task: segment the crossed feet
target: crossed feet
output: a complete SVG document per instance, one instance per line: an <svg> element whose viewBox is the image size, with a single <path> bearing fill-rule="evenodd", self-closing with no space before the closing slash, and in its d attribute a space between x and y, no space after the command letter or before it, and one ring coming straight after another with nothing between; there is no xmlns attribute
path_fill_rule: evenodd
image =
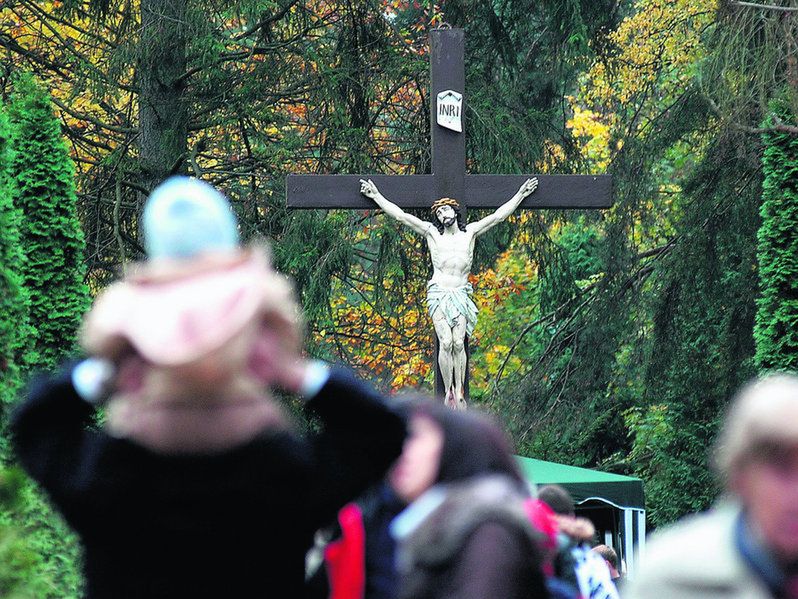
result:
<svg viewBox="0 0 798 599"><path fill-rule="evenodd" d="M460 409L464 410L467 409L467 404L462 394L456 394L453 387L448 390L448 391L444 400L444 404L448 407L454 409Z"/></svg>

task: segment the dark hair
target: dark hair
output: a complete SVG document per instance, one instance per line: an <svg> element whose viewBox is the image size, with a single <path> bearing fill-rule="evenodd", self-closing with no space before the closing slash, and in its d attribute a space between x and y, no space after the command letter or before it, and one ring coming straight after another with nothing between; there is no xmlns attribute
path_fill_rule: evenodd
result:
<svg viewBox="0 0 798 599"><path fill-rule="evenodd" d="M465 224L463 221L462 209L458 206L451 206L455 212L456 216L457 223L459 230L465 232L466 228ZM441 234L443 234L445 229L443 223L436 217L438 216L433 214L433 218L432 222L439 232Z"/></svg>
<svg viewBox="0 0 798 599"><path fill-rule="evenodd" d="M427 416L441 428L444 437L437 482L452 482L486 474L502 474L508 476L525 489L526 483L512 454L512 446L500 426L488 415L474 411L455 411L438 402L422 401L414 403L409 412L413 415Z"/></svg>
<svg viewBox="0 0 798 599"><path fill-rule="evenodd" d="M538 489L538 499L547 504L556 514L565 515L574 515L575 509L573 500L569 492L561 486L556 484L544 485Z"/></svg>

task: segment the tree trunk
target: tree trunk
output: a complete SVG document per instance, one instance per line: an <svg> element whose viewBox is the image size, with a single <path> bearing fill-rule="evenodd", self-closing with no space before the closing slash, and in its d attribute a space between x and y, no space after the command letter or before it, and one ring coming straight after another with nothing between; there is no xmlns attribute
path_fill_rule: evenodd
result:
<svg viewBox="0 0 798 599"><path fill-rule="evenodd" d="M184 82L180 79L186 70L186 10L187 0L141 0L141 34L139 66L137 76L140 89L139 103L140 133L139 141L142 187L150 190L170 174L182 171L186 156L189 114Z"/></svg>

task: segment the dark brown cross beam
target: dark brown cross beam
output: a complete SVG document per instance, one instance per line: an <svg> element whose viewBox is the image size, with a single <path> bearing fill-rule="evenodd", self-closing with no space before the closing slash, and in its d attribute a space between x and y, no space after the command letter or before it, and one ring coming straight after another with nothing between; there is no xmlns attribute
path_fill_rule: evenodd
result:
<svg viewBox="0 0 798 599"><path fill-rule="evenodd" d="M606 208L612 205L612 181L610 175L471 175L466 172L465 150L464 33L462 29L436 29L431 32L431 108L432 174L398 175L363 174L307 175L287 175L287 207L301 209L374 209L374 202L360 194L360 179L372 179L383 195L402 208L428 208L440 197L453 197L465 208L497 208L511 198L526 179L535 176L540 180L537 190L523 201L519 208L542 209L589 209ZM440 125L439 119L453 116L461 131ZM442 381L436 367L436 392L440 395L443 391ZM445 100L459 95L462 99L459 105ZM439 101L439 94L446 96Z"/></svg>

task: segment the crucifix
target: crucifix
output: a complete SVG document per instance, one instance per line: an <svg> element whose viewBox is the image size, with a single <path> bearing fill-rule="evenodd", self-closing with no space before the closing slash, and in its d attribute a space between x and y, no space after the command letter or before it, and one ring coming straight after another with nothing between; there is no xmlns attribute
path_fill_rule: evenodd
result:
<svg viewBox="0 0 798 599"><path fill-rule="evenodd" d="M287 175L287 207L306 209L370 209L378 205L389 215L418 233L426 236L433 264L433 277L428 286L427 304L436 332L436 394L453 407L465 407L468 392L467 369L467 333L472 330L476 315L467 280L473 254L474 238L519 208L597 209L611 207L611 175L474 175L466 173L464 119L465 104L464 33L462 29L437 29L431 31L431 111L432 173L408 175ZM479 209L497 209L490 216L465 226L465 207ZM434 223L424 221L405 211L416 208L433 209Z"/></svg>

